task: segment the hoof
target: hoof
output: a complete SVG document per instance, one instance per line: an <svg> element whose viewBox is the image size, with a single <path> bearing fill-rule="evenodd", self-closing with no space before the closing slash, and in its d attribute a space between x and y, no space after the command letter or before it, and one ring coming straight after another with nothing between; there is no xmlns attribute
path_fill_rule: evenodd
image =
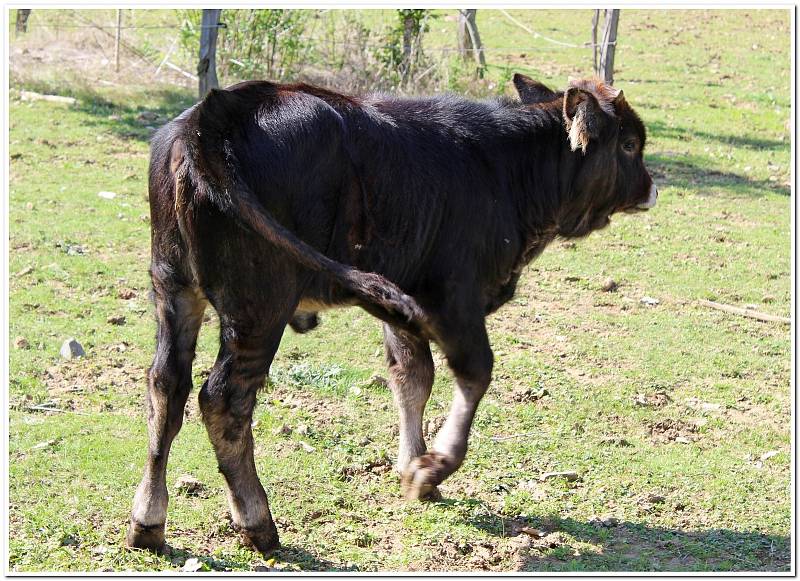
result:
<svg viewBox="0 0 800 581"><path fill-rule="evenodd" d="M280 547L280 542L278 533L274 523L270 521L266 526L256 529L252 529L236 528L242 536L243 543L247 546L261 553L262 555L267 556Z"/></svg>
<svg viewBox="0 0 800 581"><path fill-rule="evenodd" d="M427 494L419 498L420 501L431 502L438 502L442 501L443 497L438 487L434 486Z"/></svg>
<svg viewBox="0 0 800 581"><path fill-rule="evenodd" d="M442 497L437 487L450 472L444 455L434 452L429 452L413 460L403 475L401 484L404 497L408 500L433 501L439 501Z"/></svg>
<svg viewBox="0 0 800 581"><path fill-rule="evenodd" d="M126 536L126 542L128 547L140 549L145 549L160 554L165 550L165 524L144 525L131 521Z"/></svg>

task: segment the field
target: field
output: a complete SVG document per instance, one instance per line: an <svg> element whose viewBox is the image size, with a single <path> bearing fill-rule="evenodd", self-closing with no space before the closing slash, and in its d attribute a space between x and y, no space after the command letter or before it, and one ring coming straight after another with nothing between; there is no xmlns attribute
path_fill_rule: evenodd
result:
<svg viewBox="0 0 800 581"><path fill-rule="evenodd" d="M379 322L355 309L324 312L320 328L302 337L287 330L255 413L256 460L284 545L269 561L242 547L228 524L226 494L193 396L183 429L172 447L168 475L171 499L166 532L171 553L161 556L124 548L124 531L146 454L145 375L152 356L155 324L148 296L149 221L146 194L147 141L154 128L193 103L193 91L172 85L79 83L80 70L58 71L55 57L38 73L25 66L26 55L37 54L36 36L12 41L12 84L10 101L9 564L11 571L265 570L726 571L790 571L791 561L791 344L789 327L724 313L698 304L704 298L786 317L791 311L790 264L790 11L622 11L616 82L649 128L646 161L660 188L659 206L647 214L615 217L610 227L578 243L556 242L526 271L515 299L488 320L496 361L493 383L477 415L468 456L462 469L442 485L443 502L405 503L391 465L396 450L397 420L385 378ZM542 51L488 56L490 79L507 84L509 66L557 87L590 70L590 53L554 50L493 11L479 10L478 23L487 46L541 46ZM583 43L591 12L513 10L514 17L549 36ZM432 434L447 412L453 381L441 356L435 351L437 378L425 418ZM219 322L209 309L195 360L195 394L215 360ZM76 105L22 99L22 89L76 96ZM454 36L455 22L441 17L430 34L432 46ZM58 350L72 336L84 346L87 357L64 361ZM191 495L172 488L184 474L203 483ZM539 479L551 471L575 471L578 479ZM608 277L620 285L614 293L601 290Z"/></svg>

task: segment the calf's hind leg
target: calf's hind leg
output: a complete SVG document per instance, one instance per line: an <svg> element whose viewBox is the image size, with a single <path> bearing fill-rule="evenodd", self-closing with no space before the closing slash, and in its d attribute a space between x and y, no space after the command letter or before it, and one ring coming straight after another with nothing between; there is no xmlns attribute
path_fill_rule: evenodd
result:
<svg viewBox="0 0 800 581"><path fill-rule="evenodd" d="M251 424L257 391L262 385L280 341L286 321L264 332L243 331L227 324L223 318L220 350L216 363L200 392L199 400L204 423L215 451L219 469L226 481L228 497L234 528L242 534L246 543L265 554L279 546L279 536L271 515L266 494L257 474L254 460Z"/></svg>
<svg viewBox="0 0 800 581"><path fill-rule="evenodd" d="M157 551L163 547L168 497L166 478L167 460L172 442L182 425L185 404L192 386L191 369L198 334L203 318L206 302L197 289L177 283L170 275L161 276L155 266L152 271L157 323L157 345L153 363L148 373L148 389L146 398L149 439L148 454L143 477L135 495L127 537L127 545Z"/></svg>

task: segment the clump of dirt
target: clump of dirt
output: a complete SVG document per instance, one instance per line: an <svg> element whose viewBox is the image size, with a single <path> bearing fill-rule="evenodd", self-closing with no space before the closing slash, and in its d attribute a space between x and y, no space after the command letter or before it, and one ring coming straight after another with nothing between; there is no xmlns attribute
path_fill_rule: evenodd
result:
<svg viewBox="0 0 800 581"><path fill-rule="evenodd" d="M673 419L666 419L650 423L649 425L651 436L654 442L665 443L669 442L682 443L689 443L697 439L698 426L681 420Z"/></svg>
<svg viewBox="0 0 800 581"><path fill-rule="evenodd" d="M446 571L480 571L505 569L500 564L508 555L508 551L502 549L497 541L486 539L470 541L455 538L449 534L438 541L435 554L422 563L409 567L409 570L429 571L433 572Z"/></svg>
<svg viewBox="0 0 800 581"><path fill-rule="evenodd" d="M393 466L391 461L387 458L382 457L375 459L369 460L361 464L352 464L342 467L338 472L337 477L343 481L348 482L356 478L369 478L386 474L391 472Z"/></svg>
<svg viewBox="0 0 800 581"><path fill-rule="evenodd" d="M423 435L427 438L432 438L436 435L443 425L447 416L441 415L432 418L426 421L423 426Z"/></svg>
<svg viewBox="0 0 800 581"><path fill-rule="evenodd" d="M644 393L637 393L633 399L634 403L639 406L652 407L663 407L673 400L663 389L650 394Z"/></svg>
<svg viewBox="0 0 800 581"><path fill-rule="evenodd" d="M511 395L512 401L519 403L529 403L541 400L543 398L549 395L549 391L545 388L538 389L533 387L527 386L529 387L521 387L514 390Z"/></svg>
<svg viewBox="0 0 800 581"><path fill-rule="evenodd" d="M600 441L600 445L623 447L628 447L632 446L631 442L623 437L614 435L613 435L603 437Z"/></svg>
<svg viewBox="0 0 800 581"><path fill-rule="evenodd" d="M122 288L118 290L118 298L125 300L129 300L137 297L138 294L136 290L129 288Z"/></svg>
<svg viewBox="0 0 800 581"><path fill-rule="evenodd" d="M379 459L368 461L364 466L364 470L373 474L385 474L391 472L392 468L392 462L387 458L379 458Z"/></svg>
<svg viewBox="0 0 800 581"><path fill-rule="evenodd" d="M555 531L538 538L532 538L531 547L534 550L544 551L548 549L556 548L565 545L569 545L569 540L565 533L559 531Z"/></svg>
<svg viewBox="0 0 800 581"><path fill-rule="evenodd" d="M205 484L201 481L188 474L184 474L174 483L174 488L177 493L185 496L206 498L210 496L210 492Z"/></svg>
<svg viewBox="0 0 800 581"><path fill-rule="evenodd" d="M447 534L437 543L435 553L424 562L410 567L409 570L432 571L519 571L524 569L534 555L538 553L540 557L552 549L570 544L569 538L564 532L557 530L557 524L547 521L533 525L526 516L521 515L513 518L504 519L503 535L497 538L483 539L459 539Z"/></svg>
<svg viewBox="0 0 800 581"><path fill-rule="evenodd" d="M511 538L506 546L506 551L510 554L511 566L512 570L518 571L527 570L531 560L542 561L550 550L570 545L570 539L565 533L555 530L548 532L523 526L521 534Z"/></svg>
<svg viewBox="0 0 800 581"><path fill-rule="evenodd" d="M439 549L440 555L448 559L456 559L460 560L461 557L471 554L473 551L473 545L465 540L456 540L450 535L448 535L442 539Z"/></svg>

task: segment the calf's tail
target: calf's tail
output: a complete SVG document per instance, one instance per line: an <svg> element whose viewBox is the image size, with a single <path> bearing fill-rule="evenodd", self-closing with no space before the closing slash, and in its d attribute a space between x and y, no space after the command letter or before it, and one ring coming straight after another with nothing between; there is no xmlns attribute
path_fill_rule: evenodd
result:
<svg viewBox="0 0 800 581"><path fill-rule="evenodd" d="M364 272L353 267L334 261L300 239L273 218L247 188L240 187L231 195L234 214L245 224L267 240L285 251L302 266L314 271L327 273L335 279L338 284L351 292L363 302L362 306L380 318L405 327L421 328L426 318L424 311L413 298L406 294L397 286L379 274Z"/></svg>
<svg viewBox="0 0 800 581"><path fill-rule="evenodd" d="M363 308L375 316L396 326L419 333L427 327L428 316L415 299L403 292L398 286L379 274L366 272L331 259L299 238L271 215L236 170L235 156L220 130L220 123L224 123L226 106L235 96L227 91L213 90L197 108L192 117L197 121L195 126L189 118L188 131L184 133L189 165L187 169L195 186L204 192L207 199L245 226L285 252L300 265L311 270L328 274L341 286L355 295ZM184 204L178 197L189 188L177 188L176 206ZM203 169L197 172L198 164Z"/></svg>

